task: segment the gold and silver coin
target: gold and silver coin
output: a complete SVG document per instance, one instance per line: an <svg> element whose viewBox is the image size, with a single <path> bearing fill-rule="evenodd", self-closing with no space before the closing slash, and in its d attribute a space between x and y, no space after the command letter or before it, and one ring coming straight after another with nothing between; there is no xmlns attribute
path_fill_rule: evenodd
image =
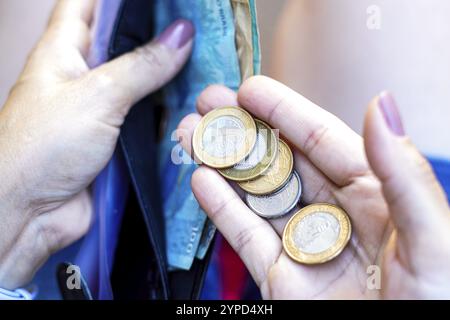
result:
<svg viewBox="0 0 450 320"><path fill-rule="evenodd" d="M291 175L294 161L292 152L288 145L283 140L279 139L277 156L266 172L259 176L253 180L238 183L243 190L249 193L257 195L265 195L274 192L282 187L287 181Z"/></svg>
<svg viewBox="0 0 450 320"><path fill-rule="evenodd" d="M279 190L271 194L258 196L246 193L245 198L248 207L258 215L268 219L278 218L290 213L292 209L296 206L300 199L302 191L302 187L300 178L297 172L294 170L286 184Z"/></svg>
<svg viewBox="0 0 450 320"><path fill-rule="evenodd" d="M270 166L275 159L278 151L278 138L270 127L261 120L255 119L257 133L257 137L255 146L251 152L247 157L230 168L220 169L219 172L225 177L230 180L237 181L245 181L253 179L264 173Z"/></svg>
<svg viewBox="0 0 450 320"><path fill-rule="evenodd" d="M196 128L193 135L193 147L195 155L200 162L217 169L230 167L246 158L254 148L256 141L257 134L255 122L249 113L238 107L221 107L213 110L206 114Z"/></svg>
<svg viewBox="0 0 450 320"><path fill-rule="evenodd" d="M343 250L347 244L351 236L351 223L349 217L343 209L331 204L318 203L307 206L301 209L296 213L291 218L285 227L283 234L283 245L284 249L291 258L299 263L308 264L318 264L326 262L338 256Z"/></svg>

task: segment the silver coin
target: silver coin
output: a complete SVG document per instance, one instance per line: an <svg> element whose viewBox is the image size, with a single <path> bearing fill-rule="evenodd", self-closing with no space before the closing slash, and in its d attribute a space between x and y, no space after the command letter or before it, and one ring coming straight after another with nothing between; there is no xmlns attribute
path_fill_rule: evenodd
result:
<svg viewBox="0 0 450 320"><path fill-rule="evenodd" d="M211 156L219 158L223 158L235 155L241 149L244 142L245 141L246 129L242 121L236 117L232 116L222 116L209 123L204 132L202 138L202 144L205 151Z"/></svg>
<svg viewBox="0 0 450 320"><path fill-rule="evenodd" d="M294 170L285 185L275 192L267 195L260 195L260 196L247 193L245 197L246 202L250 209L251 209L258 215L269 219L278 218L290 213L292 209L296 206L299 201L302 191L302 187L300 178L297 172Z"/></svg>
<svg viewBox="0 0 450 320"><path fill-rule="evenodd" d="M258 131L256 143L250 154L243 160L235 165L233 168L237 170L248 170L252 169L258 165L263 159L267 152L267 138L263 134L263 133Z"/></svg>
<svg viewBox="0 0 450 320"><path fill-rule="evenodd" d="M294 243L303 252L311 254L316 254L325 251L334 245L338 239L340 232L340 226L339 222L334 215L326 212L321 212L319 211L306 216L301 220L295 228L293 234Z"/></svg>

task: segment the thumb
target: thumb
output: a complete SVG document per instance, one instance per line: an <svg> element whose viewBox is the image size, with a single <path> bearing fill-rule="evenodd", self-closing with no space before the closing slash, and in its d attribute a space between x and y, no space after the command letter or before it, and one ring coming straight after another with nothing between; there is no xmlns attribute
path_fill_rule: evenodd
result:
<svg viewBox="0 0 450 320"><path fill-rule="evenodd" d="M431 239L431 235L441 235L448 231L449 223L449 210L447 201L442 188L436 178L428 162L417 150L405 135L399 114L393 97L388 93L383 93L371 101L365 120L364 133L365 149L371 168L382 183L383 192L389 208L390 216L398 232L398 240L405 246L411 248L411 245L427 244Z"/></svg>
<svg viewBox="0 0 450 320"><path fill-rule="evenodd" d="M109 105L125 115L129 110L132 105L147 95L155 91L172 79L179 71L187 60L192 48L194 32L194 28L191 22L183 19L179 19L174 22L162 32L163 33L151 42L98 67L90 72L86 77L85 81L90 82L85 86L91 89L94 96L109 102Z"/></svg>

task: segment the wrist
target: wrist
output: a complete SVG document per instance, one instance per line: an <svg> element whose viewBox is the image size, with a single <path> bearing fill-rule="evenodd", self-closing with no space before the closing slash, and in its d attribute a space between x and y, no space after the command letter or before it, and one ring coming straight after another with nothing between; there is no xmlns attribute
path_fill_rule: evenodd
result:
<svg viewBox="0 0 450 320"><path fill-rule="evenodd" d="M35 272L49 256L50 252L46 237L45 232L36 221L36 218L21 229L12 240L5 246L2 245L2 252L0 255L0 288L10 290L14 290L28 284L32 279Z"/></svg>
<svg viewBox="0 0 450 320"><path fill-rule="evenodd" d="M19 269L23 269L20 263L16 265L19 261L19 255L20 251L24 251L25 256L30 254L24 250L18 249L26 244L24 237L25 230L29 229L27 226L31 220L30 216L23 207L21 207L15 199L16 195L11 192L5 192L5 188L2 187L0 195L0 277L0 288L9 289L16 289L11 283L15 283L14 276L11 271L17 268ZM33 242L33 238L26 241ZM0 181L4 181L1 175ZM26 233L30 233L28 230Z"/></svg>

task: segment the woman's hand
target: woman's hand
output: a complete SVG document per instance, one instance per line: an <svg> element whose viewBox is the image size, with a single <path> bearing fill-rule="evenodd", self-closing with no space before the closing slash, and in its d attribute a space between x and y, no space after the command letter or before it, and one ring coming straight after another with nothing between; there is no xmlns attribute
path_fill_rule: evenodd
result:
<svg viewBox="0 0 450 320"><path fill-rule="evenodd" d="M0 287L12 289L27 283L37 269L51 253L77 240L88 230L92 216L91 202L86 188L107 163L113 153L122 123L131 106L143 97L159 88L175 75L188 58L192 45L193 27L189 22L180 20L171 25L158 39L134 51L92 70L85 64L90 41L90 25L95 1L61 0L55 8L46 31L28 59L26 66L0 114Z"/></svg>
<svg viewBox="0 0 450 320"><path fill-rule="evenodd" d="M447 201L427 162L417 151L405 136L392 98L387 94L382 94L370 103L365 124L364 140L337 118L280 83L265 77L257 76L245 81L237 95L225 87L213 86L206 89L198 99L198 111L202 115L214 108L225 105L240 105L275 128L291 143L295 157L295 168L301 176L303 184L303 203L326 202L336 204L345 209L352 220L353 234L350 242L340 256L328 263L313 266L294 263L283 250L280 236L288 218L265 220L252 213L222 176L212 169L202 166L193 175L192 188L200 204L242 259L260 288L264 298L285 299L308 298L450 298L450 214ZM183 146L189 151L192 132L202 116L192 113L181 122L178 133ZM372 265L380 266L381 273L381 290L371 290L367 287L368 269Z"/></svg>

